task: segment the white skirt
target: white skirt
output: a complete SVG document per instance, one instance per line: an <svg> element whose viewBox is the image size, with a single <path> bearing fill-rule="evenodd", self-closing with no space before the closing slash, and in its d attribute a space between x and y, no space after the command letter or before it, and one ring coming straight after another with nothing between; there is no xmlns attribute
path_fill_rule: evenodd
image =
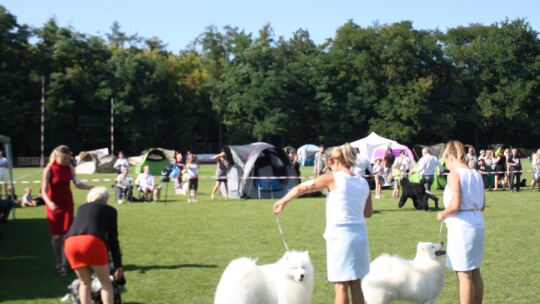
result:
<svg viewBox="0 0 540 304"><path fill-rule="evenodd" d="M479 229L458 225L447 225L447 243L446 264L449 269L456 271L468 271L478 269L482 266L484 254L485 232L485 228Z"/></svg>
<svg viewBox="0 0 540 304"><path fill-rule="evenodd" d="M363 278L369 272L370 258L367 230L366 224L358 224L354 225L343 225L327 227L323 237L326 239L327 255L327 264L328 280L332 282L340 282L351 281Z"/></svg>

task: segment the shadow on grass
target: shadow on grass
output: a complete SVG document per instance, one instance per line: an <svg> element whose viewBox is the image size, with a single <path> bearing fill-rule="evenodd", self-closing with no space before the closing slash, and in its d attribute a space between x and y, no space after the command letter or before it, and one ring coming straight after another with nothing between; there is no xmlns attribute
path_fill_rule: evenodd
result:
<svg viewBox="0 0 540 304"><path fill-rule="evenodd" d="M55 298L59 299L67 293L67 285L76 277L71 270L67 277L59 277L54 271L54 258L50 244L51 240L47 221L44 214L44 218L22 219L11 220L6 224L0 225L0 230L5 235L0 241L0 282L2 282L2 292L0 296L0 302L12 300L25 300L29 301Z"/></svg>
<svg viewBox="0 0 540 304"><path fill-rule="evenodd" d="M137 271L140 273L144 273L150 270L170 270L186 268L217 268L217 265L194 264L190 264L168 265L150 265L140 266L129 264L128 265L124 265L124 270L127 271Z"/></svg>

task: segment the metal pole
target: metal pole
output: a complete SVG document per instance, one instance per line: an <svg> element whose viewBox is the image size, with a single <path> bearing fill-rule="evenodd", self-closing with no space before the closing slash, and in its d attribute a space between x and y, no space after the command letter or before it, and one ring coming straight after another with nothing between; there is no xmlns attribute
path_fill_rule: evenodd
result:
<svg viewBox="0 0 540 304"><path fill-rule="evenodd" d="M41 149L40 164L40 168L44 168L44 114L45 110L44 107L45 101L44 94L45 96L44 81L44 77L42 77L42 87L41 94L42 92L41 103Z"/></svg>
<svg viewBox="0 0 540 304"><path fill-rule="evenodd" d="M111 100L110 112L111 118L111 155L114 155L114 110L113 108L114 100L112 97Z"/></svg>

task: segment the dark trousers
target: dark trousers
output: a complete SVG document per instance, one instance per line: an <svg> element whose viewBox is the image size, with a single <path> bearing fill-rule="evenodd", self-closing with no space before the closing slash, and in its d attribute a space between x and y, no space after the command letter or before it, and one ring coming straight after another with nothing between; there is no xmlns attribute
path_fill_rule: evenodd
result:
<svg viewBox="0 0 540 304"><path fill-rule="evenodd" d="M438 210L438 204L439 198L438 198L433 194L431 192L431 187L434 181L434 175L422 175L422 179L423 177L426 181L424 185L426 189L426 197L427 195L428 199L432 199L435 203L435 206Z"/></svg>
<svg viewBox="0 0 540 304"><path fill-rule="evenodd" d="M518 170L511 170L509 175L510 189L511 190L515 189L513 188L515 187L517 191L520 191L521 176L521 172L518 172ZM516 182L514 184L514 177L516 178Z"/></svg>

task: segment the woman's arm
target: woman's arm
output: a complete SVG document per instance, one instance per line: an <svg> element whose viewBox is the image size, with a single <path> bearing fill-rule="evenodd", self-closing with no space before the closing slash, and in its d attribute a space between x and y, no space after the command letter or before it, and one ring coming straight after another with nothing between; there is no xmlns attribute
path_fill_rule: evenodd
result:
<svg viewBox="0 0 540 304"><path fill-rule="evenodd" d="M118 219L117 211L112 207L108 210L110 210L111 214L109 222L108 233L108 243L112 258L114 266L116 270L114 275L117 279L123 276L123 272L120 247L118 239L118 230L117 217Z"/></svg>
<svg viewBox="0 0 540 304"><path fill-rule="evenodd" d="M53 202L51 200L47 193L48 191L50 180L50 170L48 164L44 170L42 178L42 184L41 195L43 199L49 208L49 209L54 210L56 209L57 205Z"/></svg>
<svg viewBox="0 0 540 304"><path fill-rule="evenodd" d="M367 198L364 210L364 216L365 218L369 218L372 216L373 212L373 208L371 195L371 191L370 191Z"/></svg>
<svg viewBox="0 0 540 304"><path fill-rule="evenodd" d="M87 185L80 182L75 173L75 169L72 167L71 166L72 179L74 183L77 188L82 189L88 190L93 188L93 186Z"/></svg>
<svg viewBox="0 0 540 304"><path fill-rule="evenodd" d="M460 196L461 192L460 185L460 177L457 172L453 171L448 175L447 179L448 185L452 192L452 200L448 206L443 211L438 213L437 218L440 221L448 216L457 212L460 210Z"/></svg>
<svg viewBox="0 0 540 304"><path fill-rule="evenodd" d="M324 174L312 181L305 182L294 187L281 199L274 204L273 211L274 215L281 213L287 203L296 198L305 194L314 192L321 191L326 188L333 189L334 185L334 179L332 174Z"/></svg>

